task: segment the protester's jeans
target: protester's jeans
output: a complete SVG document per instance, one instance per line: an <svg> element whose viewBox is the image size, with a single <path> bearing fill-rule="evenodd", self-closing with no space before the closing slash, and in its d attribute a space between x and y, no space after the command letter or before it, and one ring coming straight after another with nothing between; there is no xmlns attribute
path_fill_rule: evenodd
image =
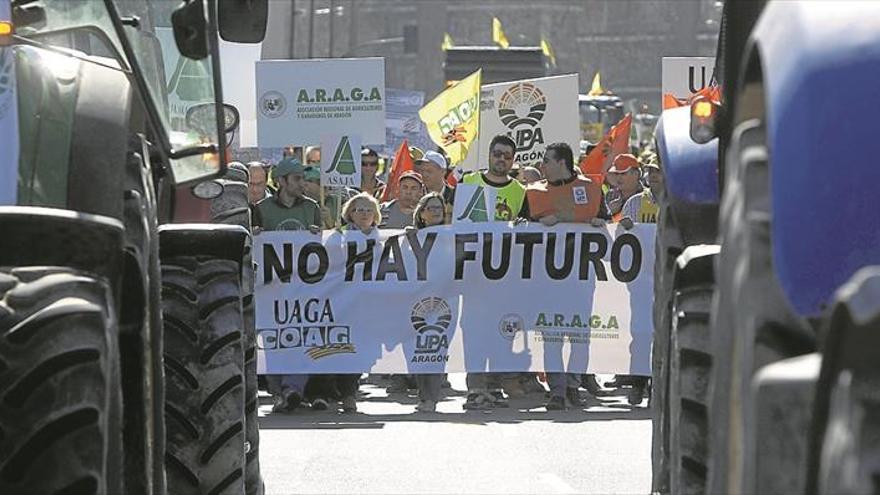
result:
<svg viewBox="0 0 880 495"><path fill-rule="evenodd" d="M297 392L302 397L304 394L305 387L310 375L296 374L289 374L287 375L266 375L267 389L274 396L280 396L289 391Z"/></svg>
<svg viewBox="0 0 880 495"><path fill-rule="evenodd" d="M566 396L567 389L572 388L577 389L579 385L579 379L577 374L571 373L563 373L556 372L552 373L546 373L551 395L553 397L560 397L565 398Z"/></svg>
<svg viewBox="0 0 880 495"><path fill-rule="evenodd" d="M439 401L441 397L441 389L444 378L444 374L419 374L415 376L418 389L419 399L424 401L427 400L435 402Z"/></svg>

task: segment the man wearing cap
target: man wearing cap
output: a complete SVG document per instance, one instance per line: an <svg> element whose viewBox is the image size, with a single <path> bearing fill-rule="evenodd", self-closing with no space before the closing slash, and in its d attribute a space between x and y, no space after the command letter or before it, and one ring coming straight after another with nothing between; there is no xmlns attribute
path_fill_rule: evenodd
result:
<svg viewBox="0 0 880 495"><path fill-rule="evenodd" d="M319 232L322 221L320 209L315 201L304 196L304 168L297 158L288 157L283 159L274 169L273 176L279 185L278 193L274 196L264 199L257 204L260 218L260 226L264 230L309 230L315 233ZM274 395L273 412L291 411L301 404L308 375L267 375L268 391Z"/></svg>
<svg viewBox="0 0 880 495"><path fill-rule="evenodd" d="M423 178L427 192L436 192L441 194L446 204L446 223L450 221L453 209L455 189L449 186L446 181L447 162L445 157L437 151L429 151L424 153L423 157L414 163L415 169Z"/></svg>
<svg viewBox="0 0 880 495"><path fill-rule="evenodd" d="M311 230L315 232L319 231L322 221L319 207L317 202L304 196L305 179L304 167L296 158L285 158L273 169L273 176L279 187L277 195L264 199L257 204L262 220L262 230Z"/></svg>
<svg viewBox="0 0 880 495"><path fill-rule="evenodd" d="M664 178L660 167L655 157L648 157L643 163L642 167L647 175L648 188L634 195L627 200L621 211L622 218L619 223L624 228L628 230L634 227L634 223L657 223L659 212L659 204L658 200L664 189ZM632 406L641 403L644 397L648 395L649 380L646 376L624 375L617 380L618 384L630 384L631 388L627 396L628 401ZM639 355L638 346L650 346L649 343L641 342L634 339L631 345L631 352L633 356Z"/></svg>
<svg viewBox="0 0 880 495"><path fill-rule="evenodd" d="M384 191L385 183L379 179L376 175L379 163L379 158L378 154L375 150L368 148L363 148L361 154L361 166L362 170L360 191L371 195L376 198L380 198Z"/></svg>
<svg viewBox="0 0 880 495"><path fill-rule="evenodd" d="M608 204L608 208L615 222L619 221L622 217L621 212L623 205L633 196L642 191L640 165L634 154L619 154L614 160L613 165L608 171L609 180L615 187L610 191L606 200Z"/></svg>
<svg viewBox="0 0 880 495"><path fill-rule="evenodd" d="M382 204L382 218L379 228L386 229L402 229L413 224L413 213L418 202L425 193L424 181L422 177L418 172L412 171L406 171L399 177L398 198Z"/></svg>
<svg viewBox="0 0 880 495"><path fill-rule="evenodd" d="M664 183L663 173L654 157L645 161L642 166L647 178L648 188L634 195L627 200L622 209L620 224L627 229L631 229L634 223L656 223L659 212L658 200L663 191Z"/></svg>

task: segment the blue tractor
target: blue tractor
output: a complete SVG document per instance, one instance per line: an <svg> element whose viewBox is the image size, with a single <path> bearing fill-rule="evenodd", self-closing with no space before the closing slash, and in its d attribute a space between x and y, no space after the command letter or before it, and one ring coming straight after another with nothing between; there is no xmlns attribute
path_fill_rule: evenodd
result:
<svg viewBox="0 0 880 495"><path fill-rule="evenodd" d="M772 2L728 2L724 7L716 64L722 95L720 106L708 101L663 113L656 136L667 183L657 241L654 368L654 491L665 493L874 493L880 490L880 409L878 345L880 338L880 219L874 187L880 179L880 169L870 164L865 148L873 139L880 102L875 82L880 74L880 3Z"/></svg>

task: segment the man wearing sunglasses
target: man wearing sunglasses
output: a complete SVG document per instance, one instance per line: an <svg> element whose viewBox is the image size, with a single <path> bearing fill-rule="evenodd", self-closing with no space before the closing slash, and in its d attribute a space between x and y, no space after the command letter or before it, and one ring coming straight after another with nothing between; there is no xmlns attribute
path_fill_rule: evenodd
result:
<svg viewBox="0 0 880 495"><path fill-rule="evenodd" d="M496 190L495 221L513 221L519 218L528 218L528 207L524 186L513 178L510 174L514 164L516 146L513 140L508 136L499 134L493 138L490 144L490 156L488 169L483 172L466 174L462 179L463 184L475 184Z"/></svg>
<svg viewBox="0 0 880 495"><path fill-rule="evenodd" d="M509 175L513 167L516 145L512 139L505 135L497 135L490 142L490 158L487 171L467 174L462 178L462 184L475 184L496 190L495 221L513 221L519 218L529 218L525 187ZM502 373L468 373L466 379L468 394L464 405L464 409L485 409L509 406L502 390Z"/></svg>

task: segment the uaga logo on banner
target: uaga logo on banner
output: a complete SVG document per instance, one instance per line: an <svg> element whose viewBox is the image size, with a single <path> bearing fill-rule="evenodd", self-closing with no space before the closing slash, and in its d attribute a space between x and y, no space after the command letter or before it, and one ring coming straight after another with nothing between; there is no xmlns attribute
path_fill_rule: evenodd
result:
<svg viewBox="0 0 880 495"><path fill-rule="evenodd" d="M257 348L263 350L290 349L303 349L308 357L314 360L341 353L355 353L355 347L351 342L351 327L337 323L330 299L322 300L314 298L303 301L299 300L275 300L273 305L276 328L257 330Z"/></svg>
<svg viewBox="0 0 880 495"><path fill-rule="evenodd" d="M414 354L411 359L411 363L430 362L444 362L450 358L445 354L449 346L449 337L447 333L453 317L450 306L444 299L437 297L430 297L419 300L412 308L410 319L416 334L416 344Z"/></svg>

